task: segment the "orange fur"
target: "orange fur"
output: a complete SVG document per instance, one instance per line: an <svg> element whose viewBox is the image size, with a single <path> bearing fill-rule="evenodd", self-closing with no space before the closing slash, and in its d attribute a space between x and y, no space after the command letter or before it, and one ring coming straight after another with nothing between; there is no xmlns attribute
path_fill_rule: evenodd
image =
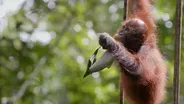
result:
<svg viewBox="0 0 184 104"><path fill-rule="evenodd" d="M163 60L161 55L157 47L156 40L156 26L154 22L154 20L151 13L151 5L149 0L129 0L129 11L130 15L129 16L125 22L134 18L138 18L144 21L148 28L147 33L146 31L143 44L141 47L138 53L134 55L138 61L141 66L141 68L142 72L138 78L134 79L134 77L132 80L131 76L124 73L122 77L124 91L128 99L130 99L133 104L160 104L160 103L163 99L165 91L166 75L166 67ZM124 69L120 66L123 71ZM132 43L135 44L137 43Z"/></svg>
<svg viewBox="0 0 184 104"><path fill-rule="evenodd" d="M106 35L100 35L99 40L99 44L105 49L112 53L112 54L115 58L119 64L120 68L123 73L122 78L122 82L125 95L133 104L160 104L163 99L165 90L166 76L166 67L164 63L164 61L160 53L156 43L156 26L154 22L154 20L151 13L151 5L149 1L150 0L129 0L128 4L130 9L129 10L129 16L123 24L122 28L119 30L118 34L113 37Z"/></svg>

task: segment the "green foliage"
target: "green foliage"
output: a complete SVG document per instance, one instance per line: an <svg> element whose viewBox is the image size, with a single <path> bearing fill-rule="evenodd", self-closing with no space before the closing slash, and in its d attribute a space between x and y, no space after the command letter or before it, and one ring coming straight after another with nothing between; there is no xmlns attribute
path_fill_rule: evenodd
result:
<svg viewBox="0 0 184 104"><path fill-rule="evenodd" d="M123 2L119 0L44 0L28 0L23 3L18 11L11 14L6 18L0 21L7 21L7 26L3 29L0 28L0 98L2 104L10 103L17 104L108 104L118 104L119 100L119 73L114 66L99 73L96 73L84 79L82 78L87 66L87 61L94 51L98 46L98 39L95 33L106 32L112 34L114 34L121 24L123 17L123 7L122 9ZM164 104L172 104L173 100L173 81L174 39L174 32L175 0L166 1L168 0L157 0L154 2L155 6L154 11L158 26L158 44L168 66L168 75L167 94ZM181 71L181 88L184 87L184 76L183 78L184 71L182 70ZM181 97L183 103L184 90L181 89ZM181 61L181 68L182 69L184 68L184 63ZM34 1L34 5L29 5L30 1ZM182 51L184 51L184 45L182 45ZM182 52L182 60L184 56ZM40 35L41 38L37 39Z"/></svg>

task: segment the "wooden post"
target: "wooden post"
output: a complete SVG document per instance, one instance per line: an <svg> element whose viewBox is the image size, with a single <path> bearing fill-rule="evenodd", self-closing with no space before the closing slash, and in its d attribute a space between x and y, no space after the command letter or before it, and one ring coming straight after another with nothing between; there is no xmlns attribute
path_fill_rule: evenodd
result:
<svg viewBox="0 0 184 104"><path fill-rule="evenodd" d="M122 84L122 74L120 77L120 104L124 104L124 96Z"/></svg>
<svg viewBox="0 0 184 104"><path fill-rule="evenodd" d="M182 7L183 3L182 0L176 0L176 10L175 25L175 45L174 60L174 104L179 104L180 98L180 68L181 52L181 42L182 26Z"/></svg>
<svg viewBox="0 0 184 104"><path fill-rule="evenodd" d="M127 14L127 0L124 0L124 11L123 20L126 20Z"/></svg>
<svg viewBox="0 0 184 104"><path fill-rule="evenodd" d="M120 77L120 104L124 104L124 95L123 88L122 83L123 85L122 80L122 74ZM126 20L127 14L127 0L124 0L124 6L123 13L124 11L123 16L123 20Z"/></svg>

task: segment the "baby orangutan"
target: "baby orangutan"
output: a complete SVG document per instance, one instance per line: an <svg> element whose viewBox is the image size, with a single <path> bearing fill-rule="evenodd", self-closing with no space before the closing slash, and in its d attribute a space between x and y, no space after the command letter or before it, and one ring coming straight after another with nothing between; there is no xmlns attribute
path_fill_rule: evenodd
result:
<svg viewBox="0 0 184 104"><path fill-rule="evenodd" d="M99 40L99 44L113 55L119 65L120 68L122 73L122 82L125 95L132 103L133 104L160 104L163 99L165 90L166 76L166 67L163 59L161 54L160 53L156 43L156 27L152 17L150 13L150 5L149 0L130 0L133 6L132 7L132 15L124 22L122 27L117 34L113 37L112 37L108 35L100 35Z"/></svg>

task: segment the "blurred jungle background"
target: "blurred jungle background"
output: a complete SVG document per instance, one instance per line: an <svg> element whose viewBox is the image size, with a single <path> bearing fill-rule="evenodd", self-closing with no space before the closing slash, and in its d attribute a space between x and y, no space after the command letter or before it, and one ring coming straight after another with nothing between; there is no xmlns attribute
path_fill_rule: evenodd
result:
<svg viewBox="0 0 184 104"><path fill-rule="evenodd" d="M119 73L114 64L110 69L104 70L98 73L93 74L84 79L83 76L86 70L88 60L98 46L98 40L96 33L106 32L113 35L120 26L123 18L123 0L0 0L0 103L3 104L119 104ZM157 22L158 32L158 44L168 67L168 77L166 97L163 104L173 104L173 74L174 52L174 27L175 23L174 19L175 15L175 0L153 0L154 5L153 10L154 15ZM181 100L181 104L184 103L184 63L181 61L181 89L180 93ZM184 47L182 42L182 51L184 51ZM182 53L182 61L183 59L184 53ZM129 104L126 100L125 104Z"/></svg>

